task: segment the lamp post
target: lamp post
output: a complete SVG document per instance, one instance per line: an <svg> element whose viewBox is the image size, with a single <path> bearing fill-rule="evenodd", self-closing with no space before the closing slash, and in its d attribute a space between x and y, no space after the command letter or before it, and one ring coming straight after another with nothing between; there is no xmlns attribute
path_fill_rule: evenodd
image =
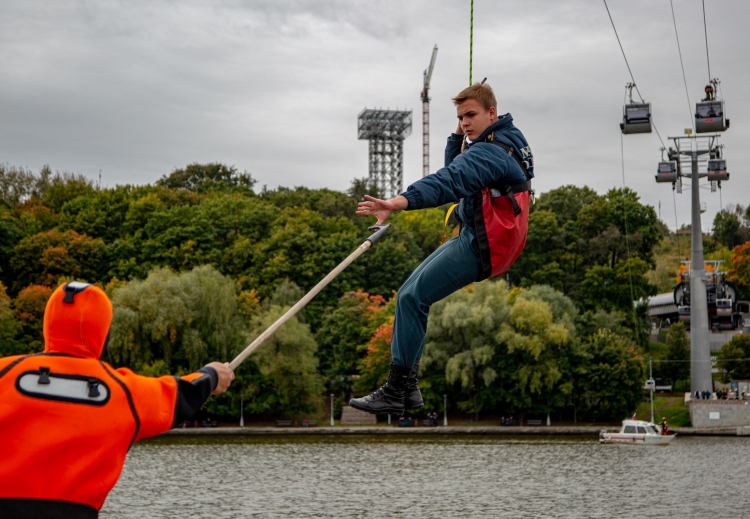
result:
<svg viewBox="0 0 750 519"><path fill-rule="evenodd" d="M447 394L444 394L444 415L443 426L448 426L447 409Z"/></svg>
<svg viewBox="0 0 750 519"><path fill-rule="evenodd" d="M331 407L330 416L330 426L334 426L335 425L334 418L334 394L330 394L330 409Z"/></svg>
<svg viewBox="0 0 750 519"><path fill-rule="evenodd" d="M654 397L655 383L652 383L650 389L650 403L651 419L651 423L654 423ZM649 378L651 382L653 382L652 358L649 356Z"/></svg>

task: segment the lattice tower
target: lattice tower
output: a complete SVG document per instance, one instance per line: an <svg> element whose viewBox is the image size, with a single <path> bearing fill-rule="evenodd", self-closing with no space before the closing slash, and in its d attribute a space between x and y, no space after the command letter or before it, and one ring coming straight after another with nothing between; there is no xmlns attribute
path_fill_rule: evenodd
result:
<svg viewBox="0 0 750 519"><path fill-rule="evenodd" d="M370 182L376 184L386 198L395 197L403 191L403 141L412 131L412 111L372 109L365 108L358 116L358 139L369 141L369 176Z"/></svg>

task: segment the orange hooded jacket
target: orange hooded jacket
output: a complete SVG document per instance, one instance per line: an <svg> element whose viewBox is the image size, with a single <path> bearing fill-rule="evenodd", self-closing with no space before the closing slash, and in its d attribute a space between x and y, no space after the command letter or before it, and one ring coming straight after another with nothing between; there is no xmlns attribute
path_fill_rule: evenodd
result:
<svg viewBox="0 0 750 519"><path fill-rule="evenodd" d="M113 313L111 304L103 290L85 283L71 282L59 287L52 295L45 310L44 321L45 351L39 354L0 358L0 514L4 517L38 517L95 518L122 471L127 452L134 442L161 434L194 414L211 394L218 382L217 372L209 366L182 378L167 376L156 378L140 376L125 368L115 370L108 364L99 360L106 344Z"/></svg>

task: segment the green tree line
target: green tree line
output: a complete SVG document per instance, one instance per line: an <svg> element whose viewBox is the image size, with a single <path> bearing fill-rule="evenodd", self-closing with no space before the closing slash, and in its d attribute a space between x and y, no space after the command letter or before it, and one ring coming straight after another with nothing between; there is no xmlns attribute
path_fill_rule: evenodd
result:
<svg viewBox="0 0 750 519"><path fill-rule="evenodd" d="M116 310L107 360L147 374L184 373L212 359L229 360L366 238L371 220L353 215L363 193L379 194L364 180L354 180L348 192L299 187L258 190L251 174L217 163L180 167L152 185L100 188L84 177L43 168L40 172L0 165L0 354L41 351L43 308L52 290L62 281L77 279L99 284L111 295ZM653 250L662 233L653 208L641 204L633 190L615 188L602 196L585 187L565 186L542 194L531 212L527 248L505 280L482 282L436 305L430 319L422 379L429 409L437 409L444 393L464 412L564 413L592 418L620 415L639 393L635 385L617 378L635 376L646 324L631 302L656 291L643 275L654 263ZM341 402L382 382L387 365L395 292L411 271L441 244L445 207L392 215L393 227L375 247L346 270L296 318L243 365L233 390L211 402L208 413L238 417L240 393L248 414L286 416L317 412L322 394L333 391ZM618 375L600 371L616 358L624 371ZM609 394L607 402L623 397L621 404L595 402L594 394ZM465 322L457 318L458 311L467 313ZM487 322L471 322L483 314Z"/></svg>

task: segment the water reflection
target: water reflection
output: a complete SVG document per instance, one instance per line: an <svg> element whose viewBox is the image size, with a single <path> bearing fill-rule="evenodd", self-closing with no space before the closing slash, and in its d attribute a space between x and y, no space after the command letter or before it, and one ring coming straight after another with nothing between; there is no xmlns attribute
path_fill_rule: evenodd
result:
<svg viewBox="0 0 750 519"><path fill-rule="evenodd" d="M750 443L744 438L679 438L669 447L600 445L593 439L450 437L409 438L399 437L192 438L159 439L134 446L120 480L101 511L104 518L133 518L358 517L375 518L397 516L418 518L447 517L522 517L555 518L670 517L691 518L744 516L748 499L747 469L750 461Z"/></svg>

